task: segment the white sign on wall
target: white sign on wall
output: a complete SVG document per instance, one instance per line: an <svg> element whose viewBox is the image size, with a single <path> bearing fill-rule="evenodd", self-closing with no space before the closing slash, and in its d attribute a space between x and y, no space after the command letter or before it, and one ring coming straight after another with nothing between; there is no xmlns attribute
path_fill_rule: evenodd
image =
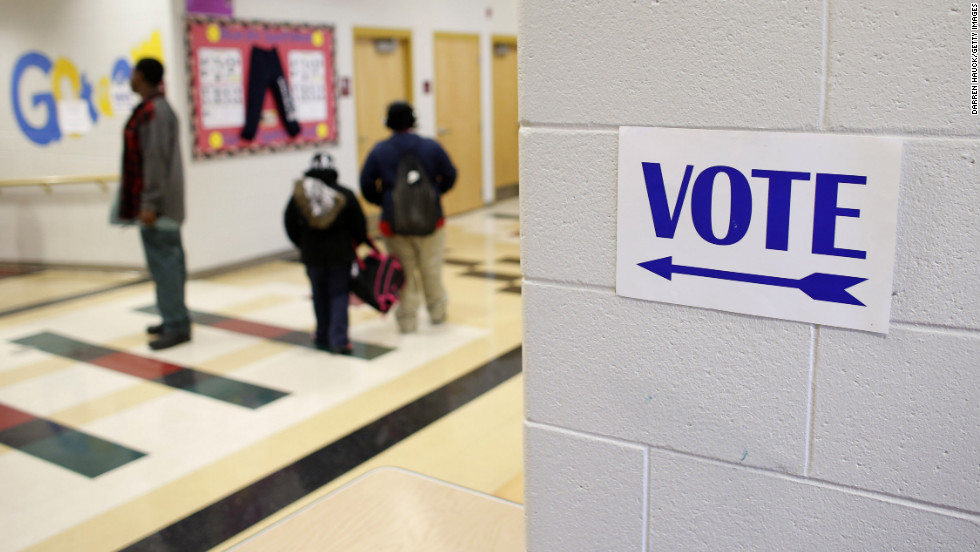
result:
<svg viewBox="0 0 980 552"><path fill-rule="evenodd" d="M83 100L62 100L57 102L57 107L58 121L62 131L66 134L79 136L84 135L92 130L92 121L90 117L89 104Z"/></svg>
<svg viewBox="0 0 980 552"><path fill-rule="evenodd" d="M326 63L324 53L320 51L307 51L293 50L288 53L289 79L292 98L295 106L297 119L301 122L324 121L327 117L326 78Z"/></svg>
<svg viewBox="0 0 980 552"><path fill-rule="evenodd" d="M199 92L201 96L202 116L202 126L206 129L226 128L243 126L245 119L245 101L243 89L243 63L241 52L234 48L200 48L198 52L199 66Z"/></svg>
<svg viewBox="0 0 980 552"><path fill-rule="evenodd" d="M634 298L884 333L888 333L902 142L891 138L795 133L620 127L618 190L617 294Z"/></svg>

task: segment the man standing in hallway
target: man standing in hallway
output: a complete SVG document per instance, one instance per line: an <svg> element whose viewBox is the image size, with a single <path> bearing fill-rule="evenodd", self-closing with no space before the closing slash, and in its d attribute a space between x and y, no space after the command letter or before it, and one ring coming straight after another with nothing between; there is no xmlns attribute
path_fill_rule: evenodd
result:
<svg viewBox="0 0 980 552"><path fill-rule="evenodd" d="M164 97L161 86L164 69L159 61L148 57L138 61L132 73L131 87L143 100L134 109L124 129L124 143L118 217L123 222L140 222L141 237L149 271L156 287L157 308L162 318L161 325L147 327L147 332L157 337L148 344L154 350L164 349L189 341L191 337L191 322L185 303L186 268L180 228L184 218L184 181L179 140L179 127L175 113Z"/></svg>
<svg viewBox="0 0 980 552"><path fill-rule="evenodd" d="M385 125L394 132L391 137L376 144L367 157L361 172L360 185L362 194L367 201L382 206L380 229L385 238L389 251L402 262L406 276L406 284L395 316L402 334L417 330L417 313L420 301L420 293L424 293L427 308L433 325L445 322L448 297L442 281L442 270L445 242L441 196L452 188L456 180L457 172L445 150L434 140L421 137L412 132L416 119L411 105L405 102L394 102L389 106ZM397 233L392 224L395 209L394 192L403 158L407 154L413 154L435 189L435 215L438 219L433 232L426 235L409 235Z"/></svg>

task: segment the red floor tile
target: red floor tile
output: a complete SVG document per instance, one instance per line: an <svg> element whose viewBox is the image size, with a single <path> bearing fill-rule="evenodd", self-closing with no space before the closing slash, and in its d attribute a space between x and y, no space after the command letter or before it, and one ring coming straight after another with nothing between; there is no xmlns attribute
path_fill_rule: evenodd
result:
<svg viewBox="0 0 980 552"><path fill-rule="evenodd" d="M154 359L141 357L126 353L120 352L90 360L89 363L145 379L152 380L184 369L183 367Z"/></svg>
<svg viewBox="0 0 980 552"><path fill-rule="evenodd" d="M22 424L35 419L35 417L29 414L13 408L2 405L0 405L0 431L2 431Z"/></svg>
<svg viewBox="0 0 980 552"><path fill-rule="evenodd" d="M291 332L292 330L243 320L229 319L213 325L213 327L244 334L269 339L274 339Z"/></svg>

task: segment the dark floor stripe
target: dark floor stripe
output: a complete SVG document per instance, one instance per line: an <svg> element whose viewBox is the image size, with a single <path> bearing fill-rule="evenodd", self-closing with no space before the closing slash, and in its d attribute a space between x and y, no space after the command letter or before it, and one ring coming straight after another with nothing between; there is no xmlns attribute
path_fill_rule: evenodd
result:
<svg viewBox="0 0 980 552"><path fill-rule="evenodd" d="M522 286L518 284L519 285L511 285L504 288L499 291L503 292L517 294L519 295L522 294Z"/></svg>
<svg viewBox="0 0 980 552"><path fill-rule="evenodd" d="M32 347L47 353L98 366L193 393L252 409L258 408L287 395L288 393L207 373L159 360L135 355L80 341L50 332L41 333L11 341L17 344Z"/></svg>
<svg viewBox="0 0 980 552"><path fill-rule="evenodd" d="M128 282L77 294L61 298L40 302L0 312L0 318L17 314L35 309L51 306L67 302L85 298L145 283L150 280L143 278L134 281Z"/></svg>
<svg viewBox="0 0 980 552"><path fill-rule="evenodd" d="M515 264L520 265L521 261L520 257L505 257L498 259L499 264L500 263Z"/></svg>
<svg viewBox="0 0 980 552"><path fill-rule="evenodd" d="M96 477L144 456L144 453L131 449L48 420L41 419L11 407L0 405L0 418L3 422L3 428L0 432L0 443L85 476L92 478Z"/></svg>
<svg viewBox="0 0 980 552"><path fill-rule="evenodd" d="M193 323L212 327L241 334L312 349L317 349L309 333L256 322L248 321L200 311L190 311ZM372 360L392 351L394 349L374 344L352 341L353 352L351 356L367 360ZM157 308L151 305L136 310L148 314L157 314Z"/></svg>
<svg viewBox="0 0 980 552"><path fill-rule="evenodd" d="M155 533L125 548L124 552L182 552L207 551L268 517L354 468L521 372L522 355L520 345L512 351L359 429L286 467Z"/></svg>
<svg viewBox="0 0 980 552"><path fill-rule="evenodd" d="M448 265L461 266L471 268L480 265L482 261L473 261L465 260L450 258L444 258L444 263Z"/></svg>
<svg viewBox="0 0 980 552"><path fill-rule="evenodd" d="M497 219L514 220L519 220L519 215L515 214L505 213L492 213L492 217Z"/></svg>
<svg viewBox="0 0 980 552"><path fill-rule="evenodd" d="M462 276L482 278L483 279L489 279L501 281L511 282L520 278L520 275L506 274L490 271L471 270L461 274Z"/></svg>

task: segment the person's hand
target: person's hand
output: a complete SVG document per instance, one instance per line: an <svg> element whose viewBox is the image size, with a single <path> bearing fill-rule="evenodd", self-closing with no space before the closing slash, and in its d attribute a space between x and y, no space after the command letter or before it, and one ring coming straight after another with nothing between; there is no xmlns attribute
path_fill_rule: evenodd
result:
<svg viewBox="0 0 980 552"><path fill-rule="evenodd" d="M140 221L144 226L151 227L155 225L157 218L155 211L145 210L140 211Z"/></svg>

